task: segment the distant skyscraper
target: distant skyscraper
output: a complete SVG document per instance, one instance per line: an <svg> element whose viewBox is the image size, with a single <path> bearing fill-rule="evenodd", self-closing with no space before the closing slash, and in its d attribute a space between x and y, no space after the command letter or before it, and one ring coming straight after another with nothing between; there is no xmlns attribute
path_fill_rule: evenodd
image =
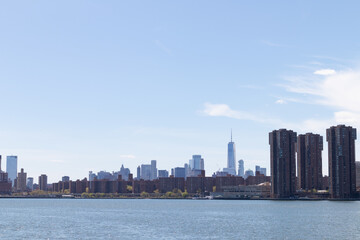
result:
<svg viewBox="0 0 360 240"><path fill-rule="evenodd" d="M356 163L356 187L359 188L360 188L360 161L358 161L354 162Z"/></svg>
<svg viewBox="0 0 360 240"><path fill-rule="evenodd" d="M194 155L193 154L192 159L189 160L190 169L193 170L204 170L204 159L200 156L202 155Z"/></svg>
<svg viewBox="0 0 360 240"><path fill-rule="evenodd" d="M89 171L89 181L93 181L96 176L96 174L95 174L91 171Z"/></svg>
<svg viewBox="0 0 360 240"><path fill-rule="evenodd" d="M185 176L183 177L197 176L201 174L202 170L204 170L204 159L200 156L202 155L194 155L193 154L192 159L189 160L189 168L187 168L186 163L184 167L185 171Z"/></svg>
<svg viewBox="0 0 360 240"><path fill-rule="evenodd" d="M141 179L146 180L151 180L151 165L147 164L142 164L141 167Z"/></svg>
<svg viewBox="0 0 360 240"><path fill-rule="evenodd" d="M244 161L243 160L239 160L238 163L238 176L244 177Z"/></svg>
<svg viewBox="0 0 360 240"><path fill-rule="evenodd" d="M40 190L47 191L47 175L43 174L40 176L39 177L39 186Z"/></svg>
<svg viewBox="0 0 360 240"><path fill-rule="evenodd" d="M185 178L185 168L180 167L176 167L174 170L174 171L175 176L173 177L180 177Z"/></svg>
<svg viewBox="0 0 360 240"><path fill-rule="evenodd" d="M232 131L231 134L231 140L228 144L228 153L227 164L227 168L223 170L225 171L232 175L236 175L236 161L235 163L236 155L235 144L232 140Z"/></svg>
<svg viewBox="0 0 360 240"><path fill-rule="evenodd" d="M189 175L190 177L191 170L189 164L185 163L184 165L185 171L185 177L186 179Z"/></svg>
<svg viewBox="0 0 360 240"><path fill-rule="evenodd" d="M116 179L113 180L116 180L119 174L120 175L121 175L123 180L126 180L126 182L129 178L130 170L129 168L125 168L123 164L122 165L119 172L117 173L115 174L117 174Z"/></svg>
<svg viewBox="0 0 360 240"><path fill-rule="evenodd" d="M161 178L165 178L163 177L167 178L169 175L169 174L167 170L158 170L158 177Z"/></svg>
<svg viewBox="0 0 360 240"><path fill-rule="evenodd" d="M62 178L62 182L69 182L70 181L70 177L68 176L63 176Z"/></svg>
<svg viewBox="0 0 360 240"><path fill-rule="evenodd" d="M89 186L91 189L94 179L96 178L96 174L91 171L89 171Z"/></svg>
<svg viewBox="0 0 360 240"><path fill-rule="evenodd" d="M17 181L15 182L17 182L17 186L16 187L17 191L22 191L20 192L26 191L27 186L26 188L27 173L25 173L23 168L21 168L21 172L18 173Z"/></svg>
<svg viewBox="0 0 360 240"><path fill-rule="evenodd" d="M266 176L266 168L261 168L260 166L256 165L255 168L255 176L257 172L260 174L264 174L262 175Z"/></svg>
<svg viewBox="0 0 360 240"><path fill-rule="evenodd" d="M139 165L137 168L137 180L140 180L141 178L141 169Z"/></svg>
<svg viewBox="0 0 360 240"><path fill-rule="evenodd" d="M28 178L27 179L27 189L31 191L33 190L33 179L34 178L30 177Z"/></svg>
<svg viewBox="0 0 360 240"><path fill-rule="evenodd" d="M279 130L275 130L269 133L270 154L271 172L271 197L276 198L287 198L293 196L296 190L295 183L296 174L295 157L295 150L297 138L297 133L290 130L281 129Z"/></svg>
<svg viewBox="0 0 360 240"><path fill-rule="evenodd" d="M151 173L150 180L158 179L157 178L157 173L156 160L151 160Z"/></svg>
<svg viewBox="0 0 360 240"><path fill-rule="evenodd" d="M332 198L352 198L356 193L356 178L355 174L356 169L355 164L355 151L356 129L351 127L348 127L344 125L339 125L330 127L326 132L327 136L326 136L328 144L329 168L329 193Z"/></svg>
<svg viewBox="0 0 360 240"><path fill-rule="evenodd" d="M14 187L14 180L16 179L17 175L17 156L7 156L7 162L6 171L8 174L8 176L11 181Z"/></svg>
<svg viewBox="0 0 360 240"><path fill-rule="evenodd" d="M321 189L322 185L322 159L323 141L323 137L318 134L306 133L305 135L303 134L299 135L297 139L297 152L298 188L304 190Z"/></svg>
<svg viewBox="0 0 360 240"><path fill-rule="evenodd" d="M108 180L112 180L113 177L111 173L106 171L101 171L97 173L97 179L100 180L104 180L104 179Z"/></svg>
<svg viewBox="0 0 360 240"><path fill-rule="evenodd" d="M254 176L254 172L251 170L249 169L245 171L244 179L246 179L250 176Z"/></svg>

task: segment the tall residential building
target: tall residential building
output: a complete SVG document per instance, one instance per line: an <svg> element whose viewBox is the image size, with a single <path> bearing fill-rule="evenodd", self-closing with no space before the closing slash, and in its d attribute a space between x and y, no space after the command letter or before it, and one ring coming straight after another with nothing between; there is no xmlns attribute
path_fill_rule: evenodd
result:
<svg viewBox="0 0 360 240"><path fill-rule="evenodd" d="M17 156L7 156L7 161L6 172L8 173L8 177L12 183L12 186L14 186L14 180L16 179L17 175Z"/></svg>
<svg viewBox="0 0 360 240"><path fill-rule="evenodd" d="M8 175L6 172L2 171L0 173L0 182L7 182L8 183L9 182Z"/></svg>
<svg viewBox="0 0 360 240"><path fill-rule="evenodd" d="M276 198L285 198L292 197L296 190L295 184L296 172L295 152L297 137L297 133L290 130L282 129L278 130L275 130L269 133L270 154L271 176L271 197Z"/></svg>
<svg viewBox="0 0 360 240"><path fill-rule="evenodd" d="M43 174L40 176L39 177L39 186L40 190L47 191L47 175Z"/></svg>
<svg viewBox="0 0 360 240"><path fill-rule="evenodd" d="M244 177L244 161L243 160L239 160L238 163L238 176Z"/></svg>
<svg viewBox="0 0 360 240"><path fill-rule="evenodd" d="M298 188L303 190L322 189L322 159L323 141L323 137L318 134L306 133L298 136L297 141L297 164Z"/></svg>
<svg viewBox="0 0 360 240"><path fill-rule="evenodd" d="M151 173L150 180L158 179L157 178L157 173L156 160L151 160Z"/></svg>
<svg viewBox="0 0 360 240"><path fill-rule="evenodd" d="M21 172L18 173L17 181L15 182L17 182L17 186L16 187L17 191L22 191L20 192L26 191L27 187L26 184L27 184L26 180L27 182L27 173L25 173L23 168L21 168Z"/></svg>
<svg viewBox="0 0 360 240"><path fill-rule="evenodd" d="M360 161L357 161L355 162L356 166L356 187L359 188L360 188Z"/></svg>
<svg viewBox="0 0 360 240"><path fill-rule="evenodd" d="M169 172L166 170L158 170L158 177L161 178L165 178L169 177Z"/></svg>
<svg viewBox="0 0 360 240"><path fill-rule="evenodd" d="M341 125L329 127L326 132L327 136L326 137L328 144L329 168L329 193L332 198L352 198L356 193L356 184L355 151L356 129L349 126Z"/></svg>
<svg viewBox="0 0 360 240"><path fill-rule="evenodd" d="M236 174L236 161L235 163L236 155L235 144L232 140L232 131L231 133L231 140L228 144L228 151L227 164L227 168L224 168L223 171L228 172L230 174L235 176Z"/></svg>
<svg viewBox="0 0 360 240"><path fill-rule="evenodd" d="M26 186L27 184L27 189L31 191L33 190L33 186L34 182L33 184L33 179L34 178L30 177L28 179L27 177L27 182Z"/></svg>
<svg viewBox="0 0 360 240"><path fill-rule="evenodd" d="M1 154L0 157L0 182L4 182L8 183L9 179L8 177L8 173L1 170ZM11 186L10 187L11 189Z"/></svg>

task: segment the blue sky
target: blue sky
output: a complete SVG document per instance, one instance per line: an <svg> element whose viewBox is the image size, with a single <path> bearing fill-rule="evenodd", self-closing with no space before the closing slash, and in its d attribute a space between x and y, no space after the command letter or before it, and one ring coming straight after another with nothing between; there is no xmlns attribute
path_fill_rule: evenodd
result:
<svg viewBox="0 0 360 240"><path fill-rule="evenodd" d="M156 159L160 170L184 165L195 153L204 156L207 176L226 166L227 146L232 128L238 159L244 159L246 169L259 165L269 168L268 132L274 129L287 128L302 133L313 131L324 136L327 127L340 123L360 127L360 59L359 4L356 0L343 3L335 1L257 1L252 3L243 1L127 1L23 1L21 2L0 2L0 153L4 156L12 154L19 156L18 168L23 167L29 176L37 177L43 173L48 174L50 182L57 181L65 174L74 179L86 177L89 170L117 171L122 163L134 173L138 165ZM323 154L324 175L327 173L327 147Z"/></svg>

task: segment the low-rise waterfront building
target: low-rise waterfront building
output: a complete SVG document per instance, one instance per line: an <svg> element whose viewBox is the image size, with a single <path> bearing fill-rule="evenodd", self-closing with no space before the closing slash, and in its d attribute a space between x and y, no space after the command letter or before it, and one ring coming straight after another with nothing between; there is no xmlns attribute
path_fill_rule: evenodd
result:
<svg viewBox="0 0 360 240"><path fill-rule="evenodd" d="M186 190L185 189L185 179L182 177L174 177L170 176L169 178L159 178L159 180L158 189L160 193L165 193L171 191L175 190L173 189L178 189L182 191Z"/></svg>
<svg viewBox="0 0 360 240"><path fill-rule="evenodd" d="M215 192L211 194L215 199L241 199L262 198L270 198L270 192L271 184L267 182L257 185L251 185L247 186L243 185L233 186L227 186L223 187L223 191L221 192Z"/></svg>

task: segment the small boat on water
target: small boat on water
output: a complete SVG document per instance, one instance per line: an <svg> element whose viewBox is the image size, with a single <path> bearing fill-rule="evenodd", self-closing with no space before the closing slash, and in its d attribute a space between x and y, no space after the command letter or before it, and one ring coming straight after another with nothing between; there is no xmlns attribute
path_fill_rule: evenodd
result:
<svg viewBox="0 0 360 240"><path fill-rule="evenodd" d="M204 197L194 197L191 199L196 200L211 200L214 198L211 196L206 196Z"/></svg>

